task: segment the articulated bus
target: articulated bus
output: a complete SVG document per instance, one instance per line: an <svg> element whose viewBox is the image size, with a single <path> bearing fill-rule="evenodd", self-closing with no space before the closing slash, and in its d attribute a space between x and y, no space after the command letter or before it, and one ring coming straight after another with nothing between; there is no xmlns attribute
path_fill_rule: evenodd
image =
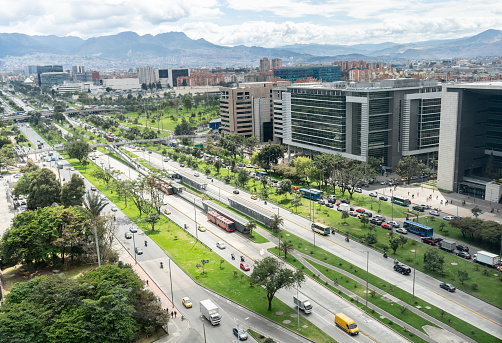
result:
<svg viewBox="0 0 502 343"><path fill-rule="evenodd" d="M419 223L413 222L415 221L406 220L403 225L403 228L407 229L407 231L421 236L424 237L432 237L433 235L433 228Z"/></svg>
<svg viewBox="0 0 502 343"><path fill-rule="evenodd" d="M314 222L311 225L311 230L315 232L325 236L330 234L330 230L331 231L330 227L320 223Z"/></svg>
<svg viewBox="0 0 502 343"><path fill-rule="evenodd" d="M391 202L398 205L405 206L407 206L406 207L410 205L410 200L400 196L394 196L391 198Z"/></svg>
<svg viewBox="0 0 502 343"><path fill-rule="evenodd" d="M208 211L207 216L208 220L229 232L235 231L235 223L231 220L219 214L218 212L214 211Z"/></svg>

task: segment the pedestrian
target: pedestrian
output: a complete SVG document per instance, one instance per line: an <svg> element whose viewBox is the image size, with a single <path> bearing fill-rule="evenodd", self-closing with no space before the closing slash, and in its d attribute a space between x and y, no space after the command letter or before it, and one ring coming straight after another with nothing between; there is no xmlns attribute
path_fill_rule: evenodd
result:
<svg viewBox="0 0 502 343"><path fill-rule="evenodd" d="M176 310L175 312L174 310L174 316L176 319L177 314Z"/></svg>
<svg viewBox="0 0 502 343"><path fill-rule="evenodd" d="M410 194L410 192L408 192L408 197Z"/></svg>
<svg viewBox="0 0 502 343"><path fill-rule="evenodd" d="M419 197L419 193L417 191L417 197Z"/></svg>
<svg viewBox="0 0 502 343"><path fill-rule="evenodd" d="M149 280L146 280L147 287L149 284Z"/></svg>
<svg viewBox="0 0 502 343"><path fill-rule="evenodd" d="M412 199L414 199L414 194L412 194Z"/></svg>
<svg viewBox="0 0 502 343"><path fill-rule="evenodd" d="M334 283L336 285L338 285L338 280L339 279L335 278Z"/></svg>
<svg viewBox="0 0 502 343"><path fill-rule="evenodd" d="M174 318L174 313L175 312L171 311L171 318Z"/></svg>
<svg viewBox="0 0 502 343"><path fill-rule="evenodd" d="M436 196L436 200L438 200L438 196Z"/></svg>

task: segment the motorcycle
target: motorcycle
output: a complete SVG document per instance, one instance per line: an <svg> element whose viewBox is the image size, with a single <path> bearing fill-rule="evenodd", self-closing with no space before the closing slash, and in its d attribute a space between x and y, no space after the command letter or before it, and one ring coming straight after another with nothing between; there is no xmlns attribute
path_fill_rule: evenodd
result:
<svg viewBox="0 0 502 343"><path fill-rule="evenodd" d="M145 247L147 247L147 241L145 239L144 245L145 243Z"/></svg>
<svg viewBox="0 0 502 343"><path fill-rule="evenodd" d="M265 201L264 204L267 205L267 201Z"/></svg>
<svg viewBox="0 0 502 343"><path fill-rule="evenodd" d="M331 233L334 234L336 234L336 230L334 229L332 229Z"/></svg>
<svg viewBox="0 0 502 343"><path fill-rule="evenodd" d="M345 240L347 242L349 242L349 237L346 237Z"/></svg>
<svg viewBox="0 0 502 343"><path fill-rule="evenodd" d="M241 263L242 262L246 261L244 260L244 256L240 256Z"/></svg>
<svg viewBox="0 0 502 343"><path fill-rule="evenodd" d="M388 255L384 252L383 256L384 258L388 258Z"/></svg>
<svg viewBox="0 0 502 343"><path fill-rule="evenodd" d="M163 269L163 262L160 262L160 268Z"/></svg>
<svg viewBox="0 0 502 343"><path fill-rule="evenodd" d="M231 255L232 260L235 260L235 256L232 252Z"/></svg>

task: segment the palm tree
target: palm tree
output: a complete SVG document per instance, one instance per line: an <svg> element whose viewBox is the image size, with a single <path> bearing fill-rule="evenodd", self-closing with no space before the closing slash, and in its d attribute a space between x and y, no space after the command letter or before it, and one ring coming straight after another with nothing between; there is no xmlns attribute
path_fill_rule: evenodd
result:
<svg viewBox="0 0 502 343"><path fill-rule="evenodd" d="M273 218L269 220L269 226L272 230L274 232L280 232L281 227L284 223L284 219L279 216L274 214Z"/></svg>
<svg viewBox="0 0 502 343"><path fill-rule="evenodd" d="M253 230L257 228L257 226L256 222L252 221L249 221L247 225L246 224L245 229L249 231L250 236L252 236L252 234Z"/></svg>
<svg viewBox="0 0 502 343"><path fill-rule="evenodd" d="M284 252L285 259L287 259L287 255L289 251L290 254L293 250L294 252L294 246L292 243L284 241L282 241L279 246L279 250Z"/></svg>
<svg viewBox="0 0 502 343"><path fill-rule="evenodd" d="M97 219L100 215L101 212L108 203L105 199L101 198L96 194L87 193L86 197L84 201L83 206L86 211L93 221L93 226L96 246L97 252L98 262L98 266L101 266L100 255L98 240L96 227L97 225Z"/></svg>

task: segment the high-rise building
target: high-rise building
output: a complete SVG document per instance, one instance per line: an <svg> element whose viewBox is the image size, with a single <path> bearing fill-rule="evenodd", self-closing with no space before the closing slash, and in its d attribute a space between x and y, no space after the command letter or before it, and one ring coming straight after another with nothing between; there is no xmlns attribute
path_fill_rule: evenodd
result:
<svg viewBox="0 0 502 343"><path fill-rule="evenodd" d="M156 83L156 79L155 75L154 68L150 66L142 66L137 68L137 72L140 85L144 84L148 85Z"/></svg>
<svg viewBox="0 0 502 343"><path fill-rule="evenodd" d="M43 73L47 73L52 72L61 73L63 72L63 68L62 65L48 65L44 66L38 66L37 65L36 70L38 85L41 85L41 74Z"/></svg>
<svg viewBox="0 0 502 343"><path fill-rule="evenodd" d="M190 76L190 68L160 68L155 70L155 74L157 81L160 81L162 88L166 88L182 86L189 86L189 84L186 84L186 79L184 82L182 81L178 85L178 77L183 78Z"/></svg>
<svg viewBox="0 0 502 343"><path fill-rule="evenodd" d="M271 67L269 59L267 57L263 57L265 58L260 59L259 71L262 72L266 72L270 71L270 67Z"/></svg>
<svg viewBox="0 0 502 343"><path fill-rule="evenodd" d="M441 131L439 143L438 176L438 188L453 191L481 198L496 203L500 202L502 195L502 185L496 181L502 178L502 82L489 82L449 84L443 87L443 92L441 114Z"/></svg>
<svg viewBox="0 0 502 343"><path fill-rule="evenodd" d="M272 58L272 70L276 70L281 68L282 66L282 59L278 58L274 58L273 60Z"/></svg>
<svg viewBox="0 0 502 343"><path fill-rule="evenodd" d="M73 66L72 69L72 75L74 79L77 74L80 74L85 73L85 67L83 66Z"/></svg>
<svg viewBox="0 0 502 343"><path fill-rule="evenodd" d="M220 88L221 94L220 98L221 126L220 130L227 134L239 134L248 137L253 136L257 137L259 141L266 142L273 139L273 108L272 93L274 88L291 84L289 81L281 81L277 82L261 82L243 83L236 87L232 88L224 87Z"/></svg>
<svg viewBox="0 0 502 343"><path fill-rule="evenodd" d="M283 139L284 143L312 154L321 153L339 153L344 156L366 162L371 157L376 158L385 170L393 170L403 156L417 156L423 163L429 163L436 158L439 144L439 134L441 99L441 87L434 81L421 82L417 79L395 79L373 84L360 84L340 82L320 85L292 85L287 88L288 95L283 95L282 105Z"/></svg>
<svg viewBox="0 0 502 343"><path fill-rule="evenodd" d="M341 77L341 70L340 66L316 64L310 65L302 65L287 67L282 67L278 69L274 69L273 73L274 78L280 78L289 80L293 81L312 78L324 82L331 82L340 81Z"/></svg>
<svg viewBox="0 0 502 343"><path fill-rule="evenodd" d="M63 85L65 82L70 80L70 76L68 73L64 72L46 72L41 74L40 75L40 81L41 79L40 87L43 88L51 88L52 86L59 85Z"/></svg>
<svg viewBox="0 0 502 343"><path fill-rule="evenodd" d="M25 67L25 73L29 75L37 74L37 66L33 65L30 65Z"/></svg>

